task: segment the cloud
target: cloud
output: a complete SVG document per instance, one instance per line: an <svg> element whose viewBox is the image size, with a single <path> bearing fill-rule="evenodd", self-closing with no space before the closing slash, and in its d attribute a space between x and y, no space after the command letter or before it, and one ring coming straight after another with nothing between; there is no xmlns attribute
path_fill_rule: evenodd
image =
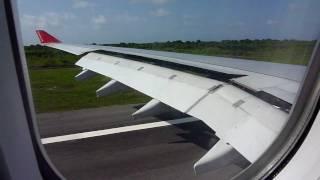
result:
<svg viewBox="0 0 320 180"><path fill-rule="evenodd" d="M116 22L127 23L137 23L137 22L145 20L144 18L134 15L126 13L121 14L116 16L115 17Z"/></svg>
<svg viewBox="0 0 320 180"><path fill-rule="evenodd" d="M137 16L133 14L123 13L121 14L117 14L113 15L110 19L106 16L102 15L98 15L91 18L91 22L93 23L95 29L98 29L102 27L103 25L108 24L110 25L111 24L116 27L119 25L124 24L134 24L140 22L145 21L145 18L143 17Z"/></svg>
<svg viewBox="0 0 320 180"><path fill-rule="evenodd" d="M166 4L174 0L129 0L130 2L135 3L150 3L156 5L161 5Z"/></svg>
<svg viewBox="0 0 320 180"><path fill-rule="evenodd" d="M86 8L94 6L94 4L90 2L89 2L86 0L73 0L73 4L72 7L77 9L82 8Z"/></svg>
<svg viewBox="0 0 320 180"><path fill-rule="evenodd" d="M34 26L38 28L44 28L47 24L47 20L43 17L39 17L31 15L25 14L21 17L21 21L22 25L29 26Z"/></svg>
<svg viewBox="0 0 320 180"><path fill-rule="evenodd" d="M92 21L94 25L94 29L98 30L99 29L104 25L107 23L107 18L103 15L99 15L97 16L92 18Z"/></svg>
<svg viewBox="0 0 320 180"><path fill-rule="evenodd" d="M101 15L97 16L92 18L92 22L97 25L101 25L106 24L107 20L105 16Z"/></svg>
<svg viewBox="0 0 320 180"><path fill-rule="evenodd" d="M156 10L151 13L153 15L159 17L167 16L170 15L170 12L162 8L160 8Z"/></svg>
<svg viewBox="0 0 320 180"><path fill-rule="evenodd" d="M289 3L288 5L288 9L292 11L298 10L299 8L299 4L295 3Z"/></svg>
<svg viewBox="0 0 320 180"><path fill-rule="evenodd" d="M61 13L49 12L44 14L36 16L35 15L23 14L21 18L21 22L23 26L38 28L42 28L55 27L63 26L63 25L67 23L65 22L71 20L76 18L77 17L73 14L69 13Z"/></svg>
<svg viewBox="0 0 320 180"><path fill-rule="evenodd" d="M227 24L232 28L241 28L245 27L246 23L241 21L237 21L239 22L234 22L230 24Z"/></svg>
<svg viewBox="0 0 320 180"><path fill-rule="evenodd" d="M288 10L292 12L293 13L306 13L304 12L309 11L311 6L310 7L310 3L306 3L309 1L306 2L302 1L301 2L297 2L289 3L288 6Z"/></svg>
<svg viewBox="0 0 320 180"><path fill-rule="evenodd" d="M266 22L267 25L274 25L278 23L278 21L270 19L269 18Z"/></svg>

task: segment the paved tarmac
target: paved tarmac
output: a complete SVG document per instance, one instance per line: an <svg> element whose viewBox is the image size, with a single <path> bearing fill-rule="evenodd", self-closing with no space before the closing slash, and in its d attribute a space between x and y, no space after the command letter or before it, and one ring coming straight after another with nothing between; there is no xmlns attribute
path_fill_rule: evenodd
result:
<svg viewBox="0 0 320 180"><path fill-rule="evenodd" d="M48 154L52 161L58 169L67 179L76 180L125 179L123 180L163 179L167 180L216 179L229 179L249 163L245 159L239 159L236 163L219 170L201 175L195 176L193 169L193 164L203 156L218 140L213 131L200 121L193 122L175 125L108 135L55 143L45 145ZM113 128L174 119L185 116L180 113L165 114L160 117L152 117L133 120L130 115L138 109L140 105L127 105L125 106L119 106L98 108L64 112L38 114L39 126L41 137L44 138Z"/></svg>

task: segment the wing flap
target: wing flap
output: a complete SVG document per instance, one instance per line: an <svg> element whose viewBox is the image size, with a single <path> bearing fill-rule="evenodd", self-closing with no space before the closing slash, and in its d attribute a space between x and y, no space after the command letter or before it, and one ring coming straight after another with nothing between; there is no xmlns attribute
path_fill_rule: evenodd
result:
<svg viewBox="0 0 320 180"><path fill-rule="evenodd" d="M232 79L236 82L247 87L256 91L263 91L271 94L291 104L292 104L295 98L299 88L299 82L281 78L263 75L264 74L257 74L255 73L250 75Z"/></svg>

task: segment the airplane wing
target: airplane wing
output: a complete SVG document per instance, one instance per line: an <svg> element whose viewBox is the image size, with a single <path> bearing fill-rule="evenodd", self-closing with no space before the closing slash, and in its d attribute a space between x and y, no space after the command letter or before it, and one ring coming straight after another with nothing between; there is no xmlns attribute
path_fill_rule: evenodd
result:
<svg viewBox="0 0 320 180"><path fill-rule="evenodd" d="M38 30L37 33L42 45L58 49L78 55L83 55L76 64L84 69L75 78L79 80L86 79L97 74L107 76L114 79L96 91L98 96L103 96L127 88L131 88L141 92L153 98L150 102L133 114L134 117L138 117L157 114L165 111L170 107L201 120L216 132L216 135L220 138L219 142L202 157L194 166L196 173L201 173L215 168L219 168L233 161L237 156L241 156L252 162L256 161L269 147L280 132L287 120L290 108L293 103L306 68L305 66L272 63L238 59L195 55L167 52L93 45L76 45L66 44L42 30Z"/></svg>

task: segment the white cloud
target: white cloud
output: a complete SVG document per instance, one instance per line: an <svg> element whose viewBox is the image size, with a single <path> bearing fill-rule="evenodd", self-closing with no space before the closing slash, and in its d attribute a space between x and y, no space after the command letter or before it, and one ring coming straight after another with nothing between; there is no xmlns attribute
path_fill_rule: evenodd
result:
<svg viewBox="0 0 320 180"><path fill-rule="evenodd" d="M125 13L121 13L123 14L116 14L112 16L113 17L109 19L108 16L102 15L98 15L91 18L91 21L93 25L94 29L98 30L98 29L102 28L105 24L117 26L123 24L127 24L125 25L137 23L145 20L145 18L131 14Z"/></svg>
<svg viewBox="0 0 320 180"><path fill-rule="evenodd" d="M278 23L278 21L270 19L269 18L266 22L267 25L273 25Z"/></svg>
<svg viewBox="0 0 320 180"><path fill-rule="evenodd" d="M152 15L160 17L166 16L170 15L170 12L162 8L160 8L152 12Z"/></svg>
<svg viewBox="0 0 320 180"><path fill-rule="evenodd" d="M149 3L157 5L162 5L170 2L174 0L129 0L130 2L137 3Z"/></svg>
<svg viewBox="0 0 320 180"><path fill-rule="evenodd" d="M143 21L144 19L144 18L130 14L126 13L123 13L123 14L116 16L115 17L115 22L128 23L136 23L140 21Z"/></svg>
<svg viewBox="0 0 320 180"><path fill-rule="evenodd" d="M241 28L245 27L245 23L241 21L237 21L239 22L234 22L230 24L228 24L230 27L235 28Z"/></svg>
<svg viewBox="0 0 320 180"><path fill-rule="evenodd" d="M47 24L47 20L43 17L39 17L31 15L25 14L21 17L21 21L22 25L29 26L34 26L38 28L44 28Z"/></svg>
<svg viewBox="0 0 320 180"><path fill-rule="evenodd" d="M94 6L94 4L90 2L89 2L86 0L73 0L73 4L72 7L75 8L86 8Z"/></svg>
<svg viewBox="0 0 320 180"><path fill-rule="evenodd" d="M94 29L98 30L99 29L105 24L107 23L107 18L103 15L99 15L97 16L92 18L92 22L94 25Z"/></svg>
<svg viewBox="0 0 320 180"><path fill-rule="evenodd" d="M101 25L106 24L107 20L105 16L101 15L97 16L92 18L92 22L97 25Z"/></svg>
<svg viewBox="0 0 320 180"><path fill-rule="evenodd" d="M36 28L40 28L57 27L62 26L67 23L65 22L68 21L69 21L75 18L76 18L74 14L68 13L61 13L49 12L44 14L36 16L35 15L23 14L21 18L21 22L23 26L33 27Z"/></svg>
<svg viewBox="0 0 320 180"><path fill-rule="evenodd" d="M151 0L153 4L165 4L173 0Z"/></svg>
<svg viewBox="0 0 320 180"><path fill-rule="evenodd" d="M298 2L289 3L288 6L288 10L292 12L293 13L304 13L309 10L310 10L310 3L307 3L303 1L299 2L301 1L296 1Z"/></svg>
<svg viewBox="0 0 320 180"><path fill-rule="evenodd" d="M292 11L294 11L298 9L299 9L299 5L296 3L289 3L288 5L288 9Z"/></svg>

